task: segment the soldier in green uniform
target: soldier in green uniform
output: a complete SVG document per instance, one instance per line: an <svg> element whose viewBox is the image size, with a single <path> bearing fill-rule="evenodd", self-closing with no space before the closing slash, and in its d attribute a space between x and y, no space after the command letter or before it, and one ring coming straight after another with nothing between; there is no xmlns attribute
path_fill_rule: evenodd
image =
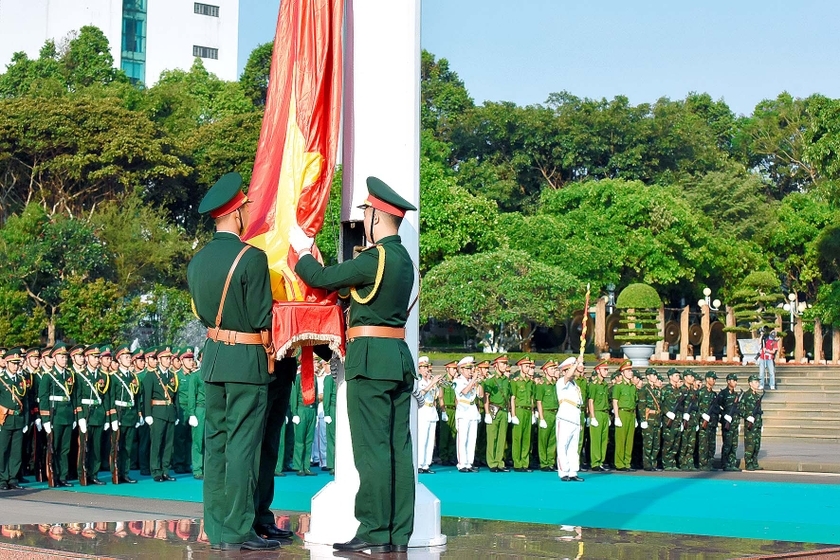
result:
<svg viewBox="0 0 840 560"><path fill-rule="evenodd" d="M412 391L416 375L414 360L404 339L404 330L414 278L414 266L398 235L399 226L406 211L417 209L380 180L370 176L367 181L369 196L365 204L364 229L368 242L374 246L364 250L354 259L326 268L307 252L313 243L296 224L290 235L290 243L300 257L295 269L299 277L310 286L338 290L342 297L351 297L350 304L346 368L348 412L355 462L361 480L356 498L355 515L360 524L355 538L346 543L336 543L335 549L347 551L370 550L374 552L405 551L413 529L415 488L412 446L409 426Z"/></svg>
<svg viewBox="0 0 840 560"><path fill-rule="evenodd" d="M240 236L247 228L249 221L248 199L241 190L242 180L238 173L228 173L213 185L199 205L199 213L208 213L215 221L215 233L212 240L196 254L188 265L187 278L196 314L209 332L203 351L202 372L204 377L206 410L205 433L204 511L205 529L212 549L270 550L280 547L279 541L263 539L255 531L255 496L264 431L270 375L268 355L274 350L264 345L270 338L272 298L266 253L242 242ZM225 288L228 277L230 281L226 293Z"/></svg>
<svg viewBox="0 0 840 560"><path fill-rule="evenodd" d="M317 410L317 402L304 404L300 374L295 379L292 389L290 401L291 414L295 432L294 455L293 464L298 476L317 476L310 469L310 459L315 433Z"/></svg>
<svg viewBox="0 0 840 560"><path fill-rule="evenodd" d="M556 362L548 359L541 368L545 376L545 383L536 387L535 396L536 405L539 418L538 447L540 466L540 471L551 472L556 470L557 448L556 429L556 418L559 405L556 388L558 372Z"/></svg>
<svg viewBox="0 0 840 560"><path fill-rule="evenodd" d="M519 368L519 376L511 381L511 409L513 415L511 421L513 425L511 447L514 471L519 472L531 472L530 465L531 439L531 429L533 417L533 408L534 384L531 379L534 363L529 357L525 356L516 363Z"/></svg>
<svg viewBox="0 0 840 560"><path fill-rule="evenodd" d="M119 483L128 483L132 484L138 482L129 476L130 459L135 447L136 431L140 418L140 404L138 396L140 392L140 382L131 368L132 357L129 345L122 345L116 348L115 355L118 368L111 376L111 388L108 394L108 408L113 411L111 428L117 435L116 465L111 465L112 471L116 468Z"/></svg>
<svg viewBox="0 0 840 560"><path fill-rule="evenodd" d="M79 445L78 468L80 484L85 485L89 484L102 485L107 484L97 477L103 458L102 447L102 438L106 425L110 428L110 423L106 424L108 410L106 406L107 394L110 388L110 378L102 374L100 367L100 348L92 345L84 350L85 367L76 371L76 387L77 393L76 412L79 430Z"/></svg>
<svg viewBox="0 0 840 560"><path fill-rule="evenodd" d="M327 372L324 381L324 398L323 402L324 420L326 427L327 452L326 465L330 473L334 475L335 457L335 444L336 426L334 421L336 416L337 396L337 385L334 375L330 372L329 363L328 361L325 366Z"/></svg>
<svg viewBox="0 0 840 560"><path fill-rule="evenodd" d="M587 417L587 406L588 398L587 393L589 382L586 376L584 362L579 362L576 366L574 381L580 391L583 402L580 412L580 431L578 445L579 463L580 471L589 471L591 461L590 459L589 424Z"/></svg>
<svg viewBox="0 0 840 560"><path fill-rule="evenodd" d="M194 368L195 361L192 353L188 352L183 357L184 365L193 369L192 373L188 376L189 382L186 392L188 396L187 407L188 424L192 428L191 441L191 468L194 478L202 481L204 477L204 455L205 413L206 415L204 381L200 371Z"/></svg>
<svg viewBox="0 0 840 560"><path fill-rule="evenodd" d="M444 365L446 376L440 383L441 390L440 419L442 423L439 430L438 443L438 453L441 464L451 466L457 464L456 443L456 426L455 415L457 398L453 386L454 380L457 374L457 361L452 361Z"/></svg>
<svg viewBox="0 0 840 560"><path fill-rule="evenodd" d="M74 485L67 480L69 475L69 457L73 430L76 426L75 406L76 396L73 371L68 367L68 351L63 342L56 342L50 355L55 359L55 367L44 375L39 386L39 409L43 427L54 453L53 462L55 466L54 485L60 487L69 487Z"/></svg>
<svg viewBox="0 0 840 560"><path fill-rule="evenodd" d="M716 448L716 432L721 410L718 400L718 394L714 389L717 377L715 371L708 371L705 375L705 386L699 392L698 406L701 414L698 435L698 469L706 471L711 471Z"/></svg>
<svg viewBox="0 0 840 560"><path fill-rule="evenodd" d="M136 459L136 467L140 472L141 475L150 476L150 426L146 424L143 414L145 410L145 404L146 396L143 390L145 377L147 373L147 357L156 364L156 358L154 358L154 350L150 349L145 352L142 348L138 348L133 351L131 356L132 368L132 372L136 377L140 385L140 390L137 396L138 411L141 417L137 427L137 434L136 457L132 457L133 463Z"/></svg>
<svg viewBox="0 0 840 560"><path fill-rule="evenodd" d="M759 390L760 386L760 377L756 375L751 375L748 380L750 388L743 396L741 400L740 415L744 422L744 444L745 450L744 457L745 469L749 471L762 470L758 462L758 456L761 444L762 418L762 412L761 403L765 392Z"/></svg>
<svg viewBox="0 0 840 560"><path fill-rule="evenodd" d="M681 435L679 465L682 471L692 471L697 470L694 463L694 457L697 440L697 431L699 427L699 392L694 388L695 382L695 374L692 369L685 369L683 373L686 398L683 405L682 422L683 430Z"/></svg>
<svg viewBox="0 0 840 560"><path fill-rule="evenodd" d="M476 403L479 413L479 425L477 431L475 459L476 465L482 465L487 466L486 460L487 438L487 426L482 424L485 417L484 404L484 397L482 392ZM475 367L475 375L479 386L483 386L483 382L489 377L490 363L487 359L477 363Z"/></svg>
<svg viewBox="0 0 840 560"><path fill-rule="evenodd" d="M613 386L612 403L615 427L615 462L616 470L627 472L636 470L631 467L632 448L635 425L635 413L637 397L637 390L633 378L633 370L631 361L624 361L619 368L622 378Z"/></svg>
<svg viewBox="0 0 840 560"><path fill-rule="evenodd" d="M674 368L668 370L669 384L662 389L661 406L664 413L662 431L662 463L665 471L678 471L677 462L681 441L682 413L682 406L685 399L684 393L685 389L682 383L682 374Z"/></svg>
<svg viewBox="0 0 840 560"><path fill-rule="evenodd" d="M8 351L5 356L6 367L5 371L0 371L0 405L5 408L0 413L0 472L0 490L21 489L17 476L22 467L23 436L29 431L29 400L27 396L29 384L21 369L24 352L22 348L15 348Z"/></svg>
<svg viewBox="0 0 840 560"><path fill-rule="evenodd" d="M173 351L172 366L173 375L177 375L179 387L184 388L177 393L176 420L174 431L174 441L172 467L176 474L185 474L191 472L191 458L190 453L192 445L191 438L192 427L188 423L189 416L187 413L189 396L188 392L190 375L192 371L183 366L183 357L186 352L193 353L185 348L180 348Z"/></svg>
<svg viewBox="0 0 840 560"><path fill-rule="evenodd" d="M640 424L643 440L643 467L645 471L658 471L658 459L661 443L661 421L662 417L661 404L661 383L656 368L649 367L645 372L647 382L639 393L638 398L640 417Z"/></svg>
<svg viewBox="0 0 840 560"><path fill-rule="evenodd" d="M609 416L610 403L608 378L609 374L607 363L603 361L595 366L595 378L587 385L587 407L589 416L590 450L591 470L597 472L606 472L610 470L605 464L608 440Z"/></svg>
<svg viewBox="0 0 840 560"><path fill-rule="evenodd" d="M33 429L32 422L38 417L37 384L41 373L40 369L41 353L40 349L36 347L29 347L25 352L20 374L25 378L27 385L27 404L30 424L23 436L23 448L22 455L21 472L17 473L17 478L20 483L30 482L24 478L24 472L35 475L38 471L38 462L42 462L44 456L38 453L37 445L39 440L39 430Z"/></svg>
<svg viewBox="0 0 840 560"><path fill-rule="evenodd" d="M171 371L171 347L165 346L157 350L156 355L158 367L153 369L149 368L143 381L144 403L144 422L150 426L150 468L151 474L156 482L175 481L174 477L169 475L174 442L174 430L176 419L176 402L179 383L177 376Z"/></svg>
<svg viewBox="0 0 840 560"><path fill-rule="evenodd" d="M738 379L736 374L731 373L726 376L727 387L721 390L718 397L718 401L721 407L722 450L721 455L721 468L726 471L739 471L737 453L741 400L742 392L737 392L737 385Z"/></svg>
<svg viewBox="0 0 840 560"><path fill-rule="evenodd" d="M509 373L507 368L508 358L504 355L496 358L493 362L495 373L483 382L484 400L484 416L487 436L486 461L491 472L510 472L504 462L504 455L506 443L511 392L510 388Z"/></svg>

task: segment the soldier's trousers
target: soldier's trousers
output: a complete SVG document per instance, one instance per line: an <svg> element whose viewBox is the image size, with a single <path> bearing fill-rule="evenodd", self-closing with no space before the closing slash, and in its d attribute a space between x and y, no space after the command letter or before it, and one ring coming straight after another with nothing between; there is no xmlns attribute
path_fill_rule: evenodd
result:
<svg viewBox="0 0 840 560"><path fill-rule="evenodd" d="M79 446L85 445L85 453L79 452L77 463L80 481L82 478L82 473L86 471L88 478L97 478L102 462L103 457L102 452L102 438L104 430L102 426L94 426L88 425L86 434L79 432ZM86 464L83 465L83 459Z"/></svg>
<svg viewBox="0 0 840 560"><path fill-rule="evenodd" d="M685 423L685 428L681 435L679 465L682 470L693 470L695 467L694 461L697 442L697 420L693 418Z"/></svg>
<svg viewBox="0 0 840 560"><path fill-rule="evenodd" d="M479 409L479 424L477 428L476 439L475 463L476 465L485 463L487 444L486 426L484 423L484 414L483 405Z"/></svg>
<svg viewBox="0 0 840 560"><path fill-rule="evenodd" d="M172 465L175 472L184 473L191 471L190 467L191 433L192 429L188 422L188 418L185 413L185 407L178 406L176 416L179 420L178 424L174 428L174 441Z"/></svg>
<svg viewBox="0 0 840 560"><path fill-rule="evenodd" d="M310 464L312 445L314 441L317 410L314 405L301 405L296 412L301 421L295 427L294 460L294 469L299 472L310 470Z"/></svg>
<svg viewBox="0 0 840 560"><path fill-rule="evenodd" d="M702 470L711 470L716 448L716 425L709 423L705 429L701 426L697 435L698 443L698 456L699 462L698 467Z"/></svg>
<svg viewBox="0 0 840 560"><path fill-rule="evenodd" d="M762 422L760 417L757 417L755 422L752 427L745 426L744 435L744 442L745 450L744 457L745 469L752 470L759 468L758 458L761 444L761 432Z"/></svg>
<svg viewBox="0 0 840 560"><path fill-rule="evenodd" d="M191 468L192 472L195 477L203 476L204 472L204 444L205 425L206 409L203 407L196 407L194 412L198 422L198 426L192 427L191 442ZM280 420L282 424L282 417Z"/></svg>
<svg viewBox="0 0 840 560"><path fill-rule="evenodd" d="M662 435L662 464L665 469L677 469L677 457L679 453L681 441L681 429L682 423L680 419L674 419L669 427L667 424L667 419L663 418Z"/></svg>
<svg viewBox="0 0 840 560"><path fill-rule="evenodd" d="M590 432L590 450L591 466L593 469L603 465L606 459L606 452L608 443L609 431L609 414L605 411L595 411L595 419L598 423L598 427L590 424L589 434Z"/></svg>
<svg viewBox="0 0 840 560"><path fill-rule="evenodd" d="M0 482L7 483L15 481L21 468L22 462L23 440L23 434L21 429L11 429L0 426Z"/></svg>
<svg viewBox="0 0 840 560"><path fill-rule="evenodd" d="M326 464L329 469L334 469L335 465L335 448L336 426L335 418L332 418L332 422L326 426L327 452ZM433 455L433 448L430 453Z"/></svg>
<svg viewBox="0 0 840 560"><path fill-rule="evenodd" d="M297 368L296 358L285 358L275 363L275 374L267 389L264 429L258 457L258 476L254 498L255 515L254 524L273 524L276 520L270 508L275 494L275 483L274 476L280 455L280 443L283 437L283 428ZM198 425L203 426L203 417ZM196 408L196 414L201 409ZM307 469L309 458L307 454Z"/></svg>
<svg viewBox="0 0 840 560"><path fill-rule="evenodd" d="M286 468L287 463L286 446L287 448L286 442L289 423L288 415L287 415L279 420L281 422L278 449L278 457L274 472L276 476L282 475L283 472Z"/></svg>
<svg viewBox="0 0 840 560"><path fill-rule="evenodd" d="M657 469L658 463L658 458L661 446L661 418L658 416L652 416L647 420L648 426L646 429L642 429L643 445L643 466L645 470Z"/></svg>
<svg viewBox="0 0 840 560"><path fill-rule="evenodd" d="M69 459L73 434L73 429L72 425L57 425L53 424L52 428L53 444L53 461L55 465L54 477L56 480L67 481L69 474Z"/></svg>
<svg viewBox="0 0 840 560"><path fill-rule="evenodd" d="M544 419L547 424L547 428L539 427L538 436L538 447L540 468L549 468L554 466L557 456L557 430L556 421L557 411L543 409L543 415ZM574 451L577 453L577 444Z"/></svg>
<svg viewBox="0 0 840 560"><path fill-rule="evenodd" d="M150 474L151 438L151 427L145 423L138 428L137 438L138 436L138 461L141 474Z"/></svg>
<svg viewBox="0 0 840 560"><path fill-rule="evenodd" d="M417 458L418 468L428 468L433 461L434 446L438 417L436 409L430 406L422 406L418 409L417 418Z"/></svg>
<svg viewBox="0 0 840 560"><path fill-rule="evenodd" d="M136 432L135 425L129 423L124 425L120 425L118 436L117 465L120 478L128 476L130 467L130 458L135 444ZM111 464L111 472L113 473L114 464Z"/></svg>
<svg viewBox="0 0 840 560"><path fill-rule="evenodd" d="M632 456L632 452L635 424L635 411L620 409L619 415L622 425L621 427L616 426L615 431L615 466L617 469L630 468Z"/></svg>
<svg viewBox="0 0 840 560"><path fill-rule="evenodd" d="M508 424L507 411L500 408L498 411L491 424L486 424L487 445L486 450L486 461L489 468L504 468L504 457L507 435Z"/></svg>
<svg viewBox="0 0 840 560"><path fill-rule="evenodd" d="M722 442L721 464L722 468L737 468L738 466L737 454L738 438L738 424L731 424L729 429L722 429Z"/></svg>
<svg viewBox="0 0 840 560"><path fill-rule="evenodd" d="M154 418L151 428L150 470L153 477L168 475L171 466L171 462L174 440L174 421L169 421L158 418Z"/></svg>
<svg viewBox="0 0 840 560"><path fill-rule="evenodd" d="M530 463L531 445L532 417L532 411L530 407L517 407L515 415L519 422L513 426L511 448L514 468L528 468Z"/></svg>
<svg viewBox="0 0 840 560"><path fill-rule="evenodd" d="M457 462L456 449L456 437L455 406L446 406L444 410L449 418L439 426L438 443L438 456L442 464L454 464Z"/></svg>

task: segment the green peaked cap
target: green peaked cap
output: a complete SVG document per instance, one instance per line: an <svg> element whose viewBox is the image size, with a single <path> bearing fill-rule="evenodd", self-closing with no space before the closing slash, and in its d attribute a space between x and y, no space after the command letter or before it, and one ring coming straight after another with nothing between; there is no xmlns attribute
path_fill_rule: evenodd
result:
<svg viewBox="0 0 840 560"><path fill-rule="evenodd" d="M373 176L367 178L366 183L370 196L374 197L392 206L404 211L417 211L416 207L407 201L383 181ZM376 206L374 203L370 205Z"/></svg>
<svg viewBox="0 0 840 560"><path fill-rule="evenodd" d="M220 208L229 202L240 192L242 184L242 178L240 174L236 172L231 172L222 176L208 191L203 198L198 209L199 213L204 214Z"/></svg>

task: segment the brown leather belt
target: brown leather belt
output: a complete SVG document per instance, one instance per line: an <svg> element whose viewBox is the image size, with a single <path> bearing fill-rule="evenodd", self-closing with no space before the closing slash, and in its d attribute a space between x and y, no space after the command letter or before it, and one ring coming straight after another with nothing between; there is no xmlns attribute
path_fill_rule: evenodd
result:
<svg viewBox="0 0 840 560"><path fill-rule="evenodd" d="M263 345L263 339L261 333L246 333L230 330L215 328L208 328L207 335L209 339L229 345L237 344L256 345Z"/></svg>
<svg viewBox="0 0 840 560"><path fill-rule="evenodd" d="M152 400L151 403L154 406L167 406L171 404L171 402L166 400Z"/></svg>
<svg viewBox="0 0 840 560"><path fill-rule="evenodd" d="M375 337L380 338L403 339L405 338L405 328L401 328L380 326L355 326L347 329L346 336L349 341L359 337Z"/></svg>

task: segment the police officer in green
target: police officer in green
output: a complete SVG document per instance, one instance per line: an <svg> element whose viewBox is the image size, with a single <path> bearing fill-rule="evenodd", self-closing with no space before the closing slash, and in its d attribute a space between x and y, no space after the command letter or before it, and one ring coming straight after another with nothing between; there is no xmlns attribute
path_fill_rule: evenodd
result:
<svg viewBox="0 0 840 560"><path fill-rule="evenodd" d="M189 383L186 389L188 397L187 401L186 414L188 418L188 425L192 428L191 441L191 468L193 477L202 481L204 477L204 443L206 408L205 403L205 390L203 377L200 371L194 368L195 361L192 351L188 351L183 357L184 366L194 370L188 377Z"/></svg>
<svg viewBox="0 0 840 560"><path fill-rule="evenodd" d="M438 454L442 465L453 465L457 464L456 445L456 425L455 414L457 397L453 387L454 380L457 375L457 361L452 361L444 365L446 376L440 383L441 391L440 418L441 422L438 439Z"/></svg>
<svg viewBox="0 0 840 560"><path fill-rule="evenodd" d="M761 378L757 375L751 375L748 379L750 388L743 396L741 402L740 415L744 422L744 444L745 450L744 457L745 469L749 471L762 470L758 462L758 456L761 444L762 418L762 411L761 404L764 392L759 390Z"/></svg>
<svg viewBox="0 0 840 560"><path fill-rule="evenodd" d="M48 437L48 445L52 446L54 455L53 462L55 466L54 485L58 487L69 487L74 485L67 481L69 473L69 456L73 430L76 426L75 405L76 400L75 379L73 372L68 366L68 350L63 342L57 342L50 353L55 360L55 367L43 376L39 385L39 409L43 428Z"/></svg>
<svg viewBox="0 0 840 560"><path fill-rule="evenodd" d="M143 381L145 423L150 426L150 438L151 442L150 457L150 470L155 482L173 481L177 479L169 475L174 442L174 429L177 418L176 413L176 402L179 383L177 376L171 371L171 346L162 346L156 353L158 367L154 369L149 369Z"/></svg>
<svg viewBox="0 0 840 560"><path fill-rule="evenodd" d="M345 362L348 410L354 456L360 479L360 486L356 498L355 515L360 524L355 537L347 543L335 543L334 548L345 551L405 552L413 529L415 490L412 445L409 427L411 395L416 375L414 360L404 339L404 331L414 279L414 266L397 232L406 211L417 210L381 180L370 176L367 180L369 196L365 204L364 230L368 243L375 245L363 251L354 259L325 269L309 252L312 242L296 224L290 233L290 243L300 257L294 272L310 286L338 290L341 296L350 298L347 356Z"/></svg>
<svg viewBox="0 0 840 560"><path fill-rule="evenodd" d="M249 200L241 190L242 180L238 173L227 173L212 186L199 205L199 213L208 213L215 221L215 233L211 241L196 254L188 265L187 278L196 313L209 332L204 346L201 373L204 377L206 410L205 433L204 511L205 530L213 550L267 550L279 548L280 542L259 537L253 527L255 520L255 496L266 413L268 386L271 380L267 348L259 340L270 332L272 300L267 257L265 253L242 242L240 237L249 224ZM226 293L225 286L229 276L230 280Z"/></svg>
<svg viewBox="0 0 840 560"><path fill-rule="evenodd" d="M629 360L622 363L619 367L622 379L613 386L612 399L615 427L615 462L616 470L625 472L636 471L631 466L631 460L636 417L635 419L637 395L637 389L633 379L632 364Z"/></svg>
<svg viewBox="0 0 840 560"><path fill-rule="evenodd" d="M317 476L310 469L310 462L312 447L314 439L317 413L317 401L305 405L301 385L301 376L298 374L293 385L290 401L291 414L295 432L294 457L294 468L299 476Z"/></svg>
<svg viewBox="0 0 840 560"><path fill-rule="evenodd" d="M487 436L486 461L491 473L510 472L504 462L504 455L506 443L511 392L510 388L509 373L507 368L508 357L504 355L496 358L492 362L496 372L483 382L484 396L484 416Z"/></svg>
<svg viewBox="0 0 840 560"><path fill-rule="evenodd" d="M606 451L608 442L610 417L609 416L610 402L609 395L610 391L609 380L609 370L606 362L602 361L595 366L595 379L587 385L587 405L589 416L590 450L591 470L595 472L607 472L611 469L604 464L606 460Z"/></svg>
<svg viewBox="0 0 840 560"><path fill-rule="evenodd" d="M698 470L712 471L712 461L714 457L716 448L716 434L720 413L720 406L718 402L718 394L714 389L717 377L715 371L707 371L705 375L705 385L699 392L698 405L700 413L699 429L697 433L698 445Z"/></svg>
<svg viewBox="0 0 840 560"><path fill-rule="evenodd" d="M115 467L118 474L118 482L132 484L138 482L129 476L130 458L134 450L136 437L136 430L140 417L140 404L138 396L140 392L140 382L131 369L131 351L129 345L122 345L116 348L115 354L118 370L111 375L111 387L109 391L108 408L114 411L111 428L118 433L118 449L116 454L117 464L111 465L112 473Z"/></svg>
<svg viewBox="0 0 840 560"><path fill-rule="evenodd" d="M538 451L541 471L550 472L556 470L557 446L557 431L556 420L559 403L556 388L558 373L558 364L552 360L547 360L541 368L545 376L545 382L535 387L535 398L537 410L539 416Z"/></svg>
<svg viewBox="0 0 840 560"><path fill-rule="evenodd" d="M531 378L534 363L529 357L525 356L515 363L520 368L518 378L511 380L511 406L512 414L511 423L513 424L511 446L514 471L519 472L530 472L531 436L531 430L533 415L533 399L535 386Z"/></svg>
<svg viewBox="0 0 840 560"><path fill-rule="evenodd" d="M21 370L21 364L23 360L23 348L15 348L8 351L5 356L6 370L0 372L0 403L5 409L0 415L0 474L0 490L21 489L16 477L21 469L23 445L23 435L28 431L29 419L29 410L27 393L29 388L28 383Z"/></svg>
<svg viewBox="0 0 840 560"><path fill-rule="evenodd" d="M587 406L588 398L587 394L589 382L585 374L585 366L581 360L576 366L575 376L574 381L580 391L583 404L580 410L580 429L578 447L580 471L588 471L590 467L590 461L589 456L590 452L588 423L587 420Z"/></svg>
<svg viewBox="0 0 840 560"><path fill-rule="evenodd" d="M726 378L727 387L721 390L718 397L718 401L721 407L722 450L721 455L721 468L726 471L739 471L737 455L738 440L742 392L737 391L738 376L734 373L729 373Z"/></svg>
<svg viewBox="0 0 840 560"><path fill-rule="evenodd" d="M102 437L105 427L108 414L106 394L110 388L110 378L102 373L99 367L100 348L96 346L88 346L83 353L86 366L76 372L76 386L77 394L76 413L80 435L79 440L80 451L77 462L80 482L83 486L89 484L102 485L107 484L98 478L98 472L102 463ZM80 452L84 445L85 453Z"/></svg>

